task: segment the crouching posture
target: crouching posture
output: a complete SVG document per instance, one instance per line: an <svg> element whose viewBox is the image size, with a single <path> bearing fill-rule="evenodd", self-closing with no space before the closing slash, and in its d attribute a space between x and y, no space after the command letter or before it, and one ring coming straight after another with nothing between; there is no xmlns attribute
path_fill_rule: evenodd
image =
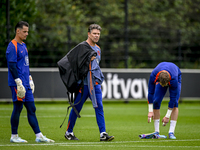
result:
<svg viewBox="0 0 200 150"><path fill-rule="evenodd" d="M170 139L176 139L176 138L174 134L178 116L178 104L180 96L181 90L181 72L179 68L174 64L170 62L162 62L156 66L152 72L150 76L148 87L148 122L151 122L152 117L154 121L155 132L153 134L152 132L152 137L161 138L167 138L166 136L162 135L159 134L160 130L159 131L160 119L160 109L161 103L165 95L168 88L169 88L170 100L168 104L168 109L166 114L163 118L162 120L163 126L166 126L170 119L170 124L168 135Z"/></svg>

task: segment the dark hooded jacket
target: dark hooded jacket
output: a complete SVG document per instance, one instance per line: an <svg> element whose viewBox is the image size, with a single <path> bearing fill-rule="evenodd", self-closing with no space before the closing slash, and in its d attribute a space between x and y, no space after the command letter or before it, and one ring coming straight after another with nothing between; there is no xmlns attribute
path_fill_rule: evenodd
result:
<svg viewBox="0 0 200 150"><path fill-rule="evenodd" d="M90 46L86 41L84 41L80 43L66 54L61 60L57 62L59 68L60 76L63 82L67 89L67 91L72 93L76 92L77 82L77 81L82 80L86 77L89 70L89 64L92 56L96 56L97 54Z"/></svg>

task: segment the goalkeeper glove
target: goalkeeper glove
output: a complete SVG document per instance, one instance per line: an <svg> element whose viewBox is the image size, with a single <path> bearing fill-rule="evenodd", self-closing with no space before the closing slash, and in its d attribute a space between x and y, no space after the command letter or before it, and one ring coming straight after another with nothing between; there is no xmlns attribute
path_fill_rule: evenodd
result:
<svg viewBox="0 0 200 150"><path fill-rule="evenodd" d="M29 83L32 90L32 93L34 93L35 87L33 80L31 75L29 75Z"/></svg>
<svg viewBox="0 0 200 150"><path fill-rule="evenodd" d="M26 91L23 85L22 86L22 82L20 78L16 78L18 79L15 79L15 81L17 85L17 97L22 98L26 97L25 96Z"/></svg>

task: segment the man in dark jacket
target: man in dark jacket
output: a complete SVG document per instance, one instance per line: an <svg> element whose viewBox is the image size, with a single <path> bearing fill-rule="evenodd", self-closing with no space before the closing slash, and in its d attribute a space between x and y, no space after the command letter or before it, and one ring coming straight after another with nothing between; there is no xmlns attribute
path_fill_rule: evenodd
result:
<svg viewBox="0 0 200 150"><path fill-rule="evenodd" d="M78 87L75 98L74 105L75 108L72 108L69 117L67 129L65 134L65 138L69 140L78 140L78 138L74 136L73 130L77 117L77 113L74 111L80 112L87 98L91 99L96 114L96 118L100 133L100 141L110 141L114 139L114 136L109 136L106 132L105 122L103 109L102 96L101 85L104 79L104 77L99 66L99 64L101 57L101 51L100 47L96 44L99 40L100 36L101 28L98 24L91 24L88 29L88 36L87 40L79 44L74 48L62 59L58 63L59 68L61 77L64 83L67 88L67 90L71 92ZM84 85L81 89L79 85L83 82Z"/></svg>

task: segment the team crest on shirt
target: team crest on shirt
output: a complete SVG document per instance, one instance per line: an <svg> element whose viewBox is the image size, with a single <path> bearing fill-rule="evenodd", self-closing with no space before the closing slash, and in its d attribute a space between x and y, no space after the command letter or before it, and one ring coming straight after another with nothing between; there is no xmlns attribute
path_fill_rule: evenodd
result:
<svg viewBox="0 0 200 150"><path fill-rule="evenodd" d="M100 51L98 50L97 52L100 57Z"/></svg>
<svg viewBox="0 0 200 150"><path fill-rule="evenodd" d="M29 59L27 54L25 57L25 64L23 65L28 66L29 66Z"/></svg>

